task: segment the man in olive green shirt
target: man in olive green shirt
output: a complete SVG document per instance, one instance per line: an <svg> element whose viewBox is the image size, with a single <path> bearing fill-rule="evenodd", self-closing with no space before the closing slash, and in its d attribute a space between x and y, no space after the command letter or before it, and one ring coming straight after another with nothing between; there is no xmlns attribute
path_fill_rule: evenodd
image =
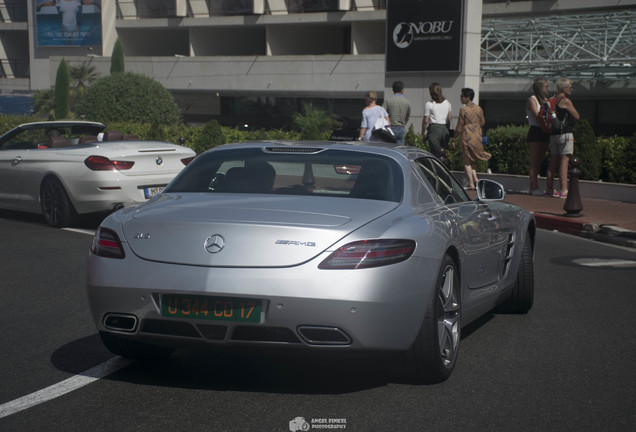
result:
<svg viewBox="0 0 636 432"><path fill-rule="evenodd" d="M394 94L394 96L387 99L383 105L387 112L388 112L392 130L397 140L397 144L404 144L405 134L405 127L410 117L411 107L409 101L403 96L404 85L402 81L395 81L392 86Z"/></svg>

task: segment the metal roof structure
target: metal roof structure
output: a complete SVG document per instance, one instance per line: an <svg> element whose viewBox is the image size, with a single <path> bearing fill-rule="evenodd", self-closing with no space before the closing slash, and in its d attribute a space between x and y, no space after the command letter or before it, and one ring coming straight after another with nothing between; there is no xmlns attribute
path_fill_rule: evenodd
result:
<svg viewBox="0 0 636 432"><path fill-rule="evenodd" d="M593 14L492 18L482 20L481 65L481 77L518 77L529 78L544 77L550 79L566 75L570 78L604 81L629 81L636 78L636 36L635 32L636 10L625 10L618 12L606 12Z"/></svg>

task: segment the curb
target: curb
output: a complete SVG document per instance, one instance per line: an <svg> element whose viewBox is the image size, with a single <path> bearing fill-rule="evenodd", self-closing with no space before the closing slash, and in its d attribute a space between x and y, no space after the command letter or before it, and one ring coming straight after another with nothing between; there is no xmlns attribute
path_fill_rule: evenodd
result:
<svg viewBox="0 0 636 432"><path fill-rule="evenodd" d="M636 232L610 225L601 225L579 221L573 218L554 216L537 212L533 214L538 228L552 230L575 235L601 242L627 247L636 248Z"/></svg>

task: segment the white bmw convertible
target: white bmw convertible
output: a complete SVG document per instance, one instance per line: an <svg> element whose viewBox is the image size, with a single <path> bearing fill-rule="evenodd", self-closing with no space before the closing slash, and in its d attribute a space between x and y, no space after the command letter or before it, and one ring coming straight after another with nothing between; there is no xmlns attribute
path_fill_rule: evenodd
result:
<svg viewBox="0 0 636 432"><path fill-rule="evenodd" d="M114 210L145 201L157 194L195 157L195 152L187 147L163 142L141 141L135 136L107 130L103 123L79 121L54 121L23 124L0 136L0 208L42 214L49 225L57 227L72 225L79 214Z"/></svg>

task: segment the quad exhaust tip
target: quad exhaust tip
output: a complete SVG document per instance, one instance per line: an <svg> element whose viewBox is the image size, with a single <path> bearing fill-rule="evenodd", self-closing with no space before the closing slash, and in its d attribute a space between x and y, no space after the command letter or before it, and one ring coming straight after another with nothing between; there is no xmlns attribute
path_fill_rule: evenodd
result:
<svg viewBox="0 0 636 432"><path fill-rule="evenodd" d="M137 329L138 320L136 316L128 314L121 314L109 313L104 316L103 321L103 325L106 329L125 332L133 332Z"/></svg>

